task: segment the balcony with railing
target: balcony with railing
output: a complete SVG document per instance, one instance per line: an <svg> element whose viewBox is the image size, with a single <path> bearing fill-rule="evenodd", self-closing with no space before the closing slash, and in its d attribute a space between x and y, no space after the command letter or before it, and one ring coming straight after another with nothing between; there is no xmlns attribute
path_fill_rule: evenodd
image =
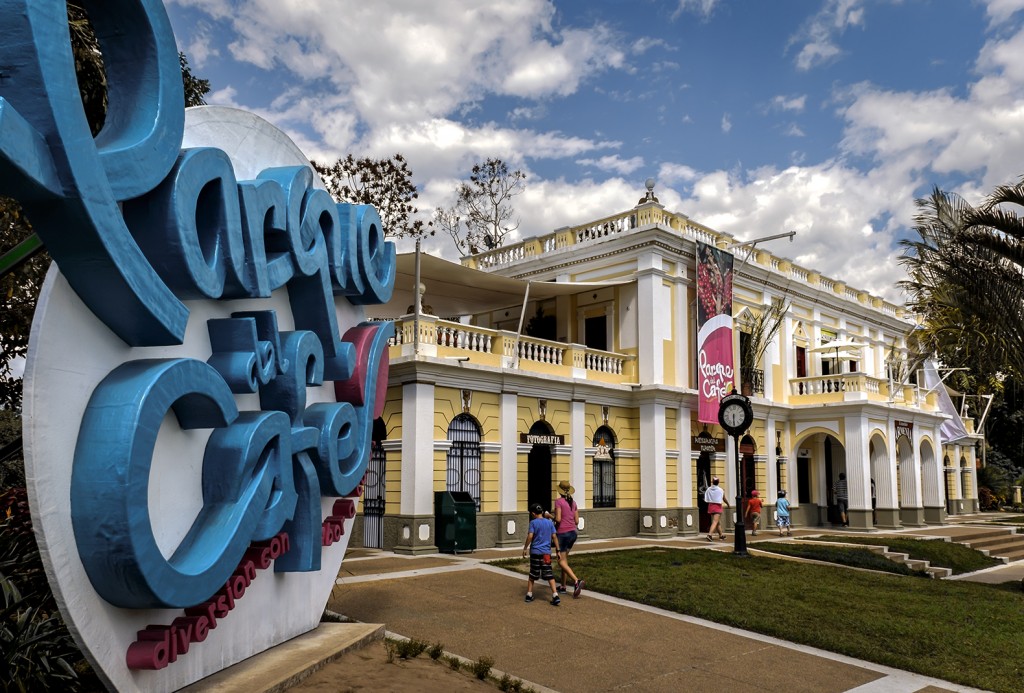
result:
<svg viewBox="0 0 1024 693"><path fill-rule="evenodd" d="M789 403L794 405L835 403L847 401L862 401L883 402L903 406L928 410L937 410L936 394L922 392L918 386L909 384L891 387L888 379L874 377L860 372L846 373L814 376L790 379Z"/></svg>
<svg viewBox="0 0 1024 693"><path fill-rule="evenodd" d="M534 338L503 330L496 330L444 320L431 315L421 315L418 322L419 334L418 352L421 356L467 360L475 364L493 368L512 369L568 378L579 378L614 384L637 382L635 356L594 349L581 345ZM416 348L416 322L412 316L404 316L395 321L395 336L391 343L389 356L392 361L413 355Z"/></svg>

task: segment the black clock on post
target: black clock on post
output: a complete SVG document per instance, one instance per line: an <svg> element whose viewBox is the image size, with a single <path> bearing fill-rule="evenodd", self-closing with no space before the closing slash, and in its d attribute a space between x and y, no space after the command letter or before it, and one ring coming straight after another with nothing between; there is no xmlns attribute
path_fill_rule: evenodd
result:
<svg viewBox="0 0 1024 693"><path fill-rule="evenodd" d="M749 400L746 396L736 393L727 395L721 399L718 417L720 425L734 440L734 448L736 459L736 483L737 491L735 511L737 516L734 533L734 555L747 556L744 517L742 502L742 465L739 450L739 437L748 430L753 421L753 411Z"/></svg>

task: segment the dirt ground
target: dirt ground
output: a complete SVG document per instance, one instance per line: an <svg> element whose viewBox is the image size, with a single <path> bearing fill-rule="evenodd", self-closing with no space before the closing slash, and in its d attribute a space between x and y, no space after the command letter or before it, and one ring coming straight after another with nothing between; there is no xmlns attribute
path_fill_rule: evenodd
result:
<svg viewBox="0 0 1024 693"><path fill-rule="evenodd" d="M414 659L404 660L395 657L393 662L388 663L386 646L382 640L347 653L340 658L326 665L311 676L288 690L306 693L351 693L363 691L403 693L446 693L450 691L469 691L494 693L498 689L494 684L478 680L470 673L452 670L444 661L434 661L425 653Z"/></svg>

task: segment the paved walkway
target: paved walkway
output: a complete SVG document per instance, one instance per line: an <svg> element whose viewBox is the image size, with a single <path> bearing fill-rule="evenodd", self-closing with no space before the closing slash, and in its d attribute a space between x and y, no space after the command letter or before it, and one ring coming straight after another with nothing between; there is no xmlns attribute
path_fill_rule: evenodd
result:
<svg viewBox="0 0 1024 693"><path fill-rule="evenodd" d="M750 689L820 692L890 693L974 691L970 688L590 592L577 601L566 597L557 609L547 603L547 586L536 588L537 602L523 604L524 576L482 564L480 560L519 555L519 549L489 549L462 556L435 555L412 557L355 549L347 557L328 608L360 621L385 624L389 632L445 646L445 650L473 660L483 656L494 658L494 668L524 680L539 690L574 691L714 691ZM578 542L574 552L607 550L652 544L640 539ZM677 538L656 543L684 547L709 546L705 540ZM720 550L731 550L731 543L714 543ZM759 535L756 541L771 539Z"/></svg>

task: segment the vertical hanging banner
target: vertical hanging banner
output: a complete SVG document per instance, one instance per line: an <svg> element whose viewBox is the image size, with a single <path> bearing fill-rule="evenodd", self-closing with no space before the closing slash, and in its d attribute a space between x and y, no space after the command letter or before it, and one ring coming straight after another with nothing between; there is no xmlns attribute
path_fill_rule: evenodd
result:
<svg viewBox="0 0 1024 693"><path fill-rule="evenodd" d="M733 255L710 245L697 242L697 271L698 321L697 340L699 400L698 409L698 422L718 423L719 401L734 382L732 297L733 289Z"/></svg>

